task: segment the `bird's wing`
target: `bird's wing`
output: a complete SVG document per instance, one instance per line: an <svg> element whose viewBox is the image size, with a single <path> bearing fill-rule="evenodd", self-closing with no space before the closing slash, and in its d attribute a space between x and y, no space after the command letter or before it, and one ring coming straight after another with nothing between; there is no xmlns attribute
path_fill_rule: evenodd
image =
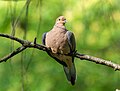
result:
<svg viewBox="0 0 120 91"><path fill-rule="evenodd" d="M46 34L48 33L43 33L42 38L42 44L45 45L46 45L45 41L46 37Z"/></svg>
<svg viewBox="0 0 120 91"><path fill-rule="evenodd" d="M70 52L74 52L76 48L76 44L74 34L72 32L68 31L66 33L68 40L68 41L70 48Z"/></svg>
<svg viewBox="0 0 120 91"><path fill-rule="evenodd" d="M72 61L71 62L70 66L71 64L70 68L68 67L63 66L66 76L68 80L69 81L70 81L73 86L75 84L76 76L76 71L74 63L74 56L72 56L71 60L68 61ZM67 39L70 49L70 53L74 53L76 48L76 44L74 34L72 32L68 31L66 33Z"/></svg>

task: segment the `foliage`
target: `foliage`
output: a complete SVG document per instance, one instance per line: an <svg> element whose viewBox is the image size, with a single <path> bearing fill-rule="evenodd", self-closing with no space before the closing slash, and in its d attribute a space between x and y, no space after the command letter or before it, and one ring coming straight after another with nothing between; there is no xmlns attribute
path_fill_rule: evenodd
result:
<svg viewBox="0 0 120 91"><path fill-rule="evenodd" d="M13 30L12 23L15 23L17 18L19 20L15 28L15 36L21 38L25 38L25 36L27 40L33 41L36 36L37 38L37 42L41 44L41 37L43 33L49 31L53 26L56 18L60 15L64 15L67 19L68 23L66 25L67 29L71 30L75 35L77 43L77 50L82 53L88 54L106 59L108 59L120 64L119 60L120 58L119 53L120 55L120 47L119 49L120 43L120 12L119 0L63 0L65 1L59 0L32 0L28 7L28 16L26 16L27 8L23 6L25 5L26 1L20 1L16 0L14 1L0 1L0 33L12 34ZM77 71L77 81L75 85L76 86L72 86L68 83L64 74L62 66L57 63L44 52L37 50L29 49L20 54L17 55L10 60L5 63L0 63L0 91L18 91L24 89L23 91L81 91L115 91L115 89L120 89L120 73L116 72L112 69L107 67L76 59L75 60L76 67ZM13 50L19 46L19 44L15 42L14 43L7 39L0 37L0 58L6 55Z"/></svg>

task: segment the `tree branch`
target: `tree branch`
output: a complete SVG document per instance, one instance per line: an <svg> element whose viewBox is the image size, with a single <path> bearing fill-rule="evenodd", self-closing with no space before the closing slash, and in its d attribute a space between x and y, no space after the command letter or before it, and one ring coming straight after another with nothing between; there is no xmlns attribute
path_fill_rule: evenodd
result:
<svg viewBox="0 0 120 91"><path fill-rule="evenodd" d="M12 36L5 34L1 34L0 32L0 36L3 37L11 39L16 41L20 43L20 44L24 44L25 40L22 40L13 36Z"/></svg>
<svg viewBox="0 0 120 91"><path fill-rule="evenodd" d="M97 63L98 64L106 65L107 66L113 68L116 72L116 70L120 70L120 65L107 60L106 60L99 58L88 55L76 53L75 56L76 58L80 58L82 60L86 60Z"/></svg>
<svg viewBox="0 0 120 91"><path fill-rule="evenodd" d="M12 57L21 52L27 48L34 48L45 51L52 51L50 49L43 45L37 44L36 42L36 38L34 39L34 43L32 42L28 42L30 41L20 39L16 37L11 36L6 34L0 34L1 37L9 38L10 39L18 42L23 45L14 51L10 53L4 57L0 59L0 63L4 61L6 62L8 59ZM77 53L74 54L75 57L80 59L83 60L90 61L95 63L100 64L113 68L115 70L119 70L120 72L120 65L118 64L116 64L110 61L95 57L88 55ZM69 54L68 56L70 56Z"/></svg>

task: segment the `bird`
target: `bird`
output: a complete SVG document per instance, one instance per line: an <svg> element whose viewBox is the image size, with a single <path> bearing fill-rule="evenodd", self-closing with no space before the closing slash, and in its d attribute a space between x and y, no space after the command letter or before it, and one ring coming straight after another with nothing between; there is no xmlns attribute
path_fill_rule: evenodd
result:
<svg viewBox="0 0 120 91"><path fill-rule="evenodd" d="M54 59L63 66L64 71L68 81L73 85L75 84L76 78L76 70L74 62L74 57L73 53L74 55L76 51L76 43L74 34L70 31L66 29L65 24L67 21L65 17L63 16L59 16L56 20L55 24L51 30L49 32L43 33L42 38L42 44L46 46L47 48L51 49L51 51L47 51L48 55ZM67 55L72 55L70 56Z"/></svg>

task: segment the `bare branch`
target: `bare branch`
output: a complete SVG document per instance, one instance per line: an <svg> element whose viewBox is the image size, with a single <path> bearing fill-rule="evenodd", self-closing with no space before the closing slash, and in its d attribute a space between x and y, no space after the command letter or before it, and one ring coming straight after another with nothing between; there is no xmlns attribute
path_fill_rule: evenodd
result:
<svg viewBox="0 0 120 91"><path fill-rule="evenodd" d="M20 43L20 44L22 44L23 46L27 48L27 47L30 47L30 48L36 48L40 50L43 50L44 51L50 50L43 45L40 45L40 44L35 43L36 40L36 38L35 38L34 43L33 42L30 42L26 40L23 40L16 37L10 35L7 35L7 34L2 34L0 33L0 35L2 37L8 38L8 39L14 40ZM35 44L34 43L35 43Z"/></svg>
<svg viewBox="0 0 120 91"><path fill-rule="evenodd" d="M76 58L80 58L82 60L86 60L97 63L98 64L106 65L107 66L113 68L116 72L116 70L120 70L120 65L118 64L116 64L110 61L99 58L88 55L76 53L75 56Z"/></svg>
<svg viewBox="0 0 120 91"><path fill-rule="evenodd" d="M5 34L0 34L1 37L5 37L16 41L22 44L24 43L24 40L22 40L13 36L12 36Z"/></svg>
<svg viewBox="0 0 120 91"><path fill-rule="evenodd" d="M52 51L50 49L43 45L37 44L36 42L36 38L34 39L34 43L32 42L28 42L30 41L20 39L16 37L11 36L6 34L0 34L1 37L3 37L11 39L20 43L21 44L23 45L11 53L1 59L0 58L0 62L6 61L10 58L19 53L27 48L34 48L48 52L46 51ZM98 64L100 64L113 68L115 70L119 70L120 72L120 65L118 64L116 64L110 61L95 57L88 55L77 53L76 53L72 55L76 56L75 57L80 59L83 60L94 62ZM70 56L69 54L68 56Z"/></svg>

